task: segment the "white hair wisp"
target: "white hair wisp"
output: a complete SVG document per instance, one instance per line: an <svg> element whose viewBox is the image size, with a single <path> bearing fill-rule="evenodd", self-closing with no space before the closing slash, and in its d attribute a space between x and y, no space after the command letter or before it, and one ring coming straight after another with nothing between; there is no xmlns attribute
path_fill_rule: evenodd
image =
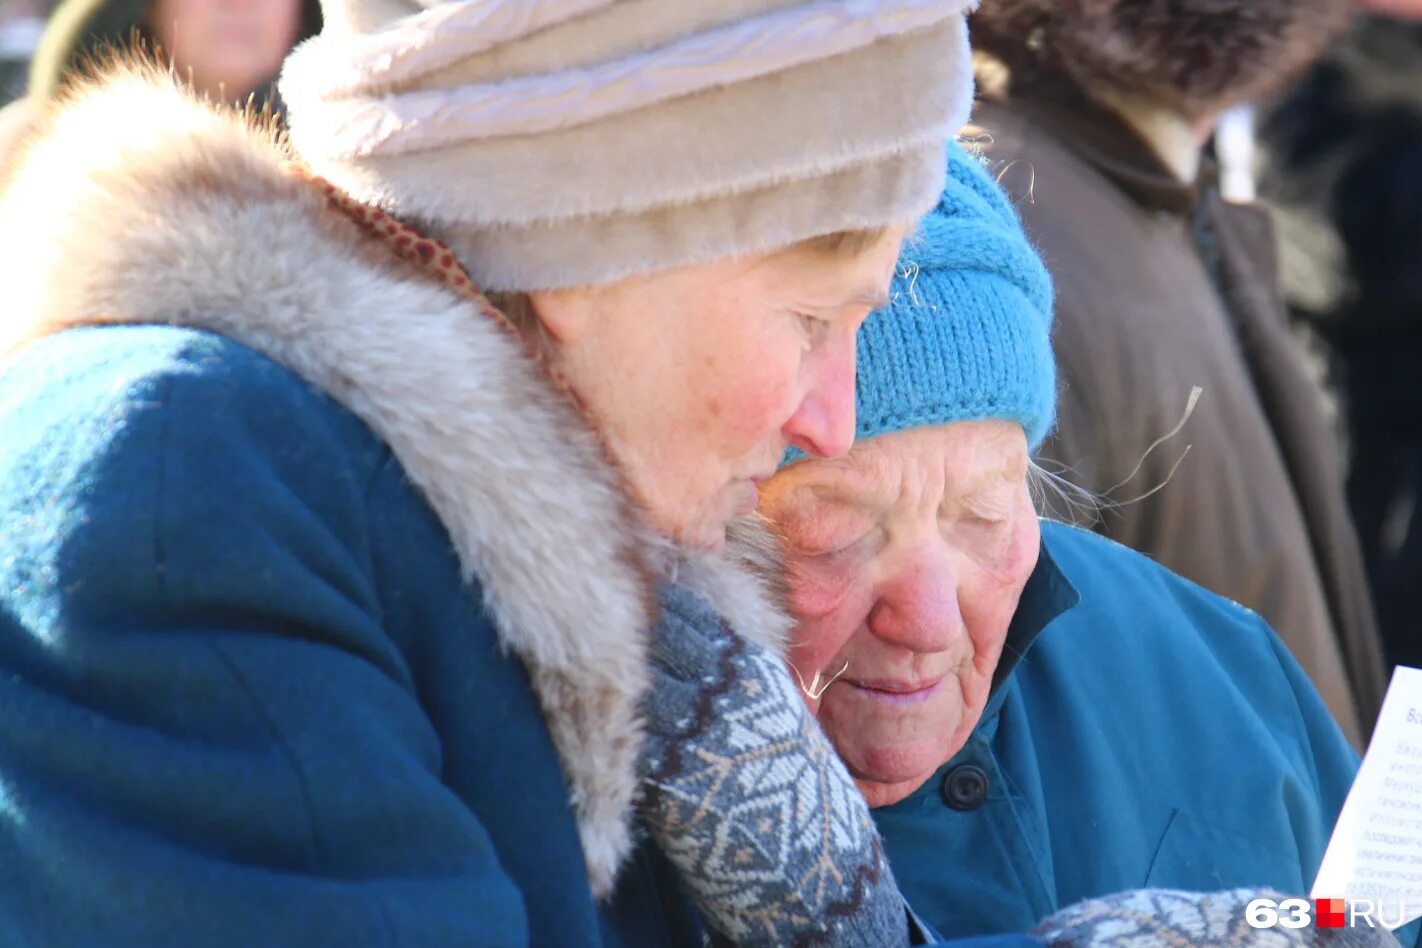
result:
<svg viewBox="0 0 1422 948"><path fill-rule="evenodd" d="M805 682L798 668L792 663L787 663L794 673L801 690L810 700L819 700L831 684L846 672L849 664L847 659L841 669L824 680L821 685L822 672L816 670L808 686Z"/></svg>

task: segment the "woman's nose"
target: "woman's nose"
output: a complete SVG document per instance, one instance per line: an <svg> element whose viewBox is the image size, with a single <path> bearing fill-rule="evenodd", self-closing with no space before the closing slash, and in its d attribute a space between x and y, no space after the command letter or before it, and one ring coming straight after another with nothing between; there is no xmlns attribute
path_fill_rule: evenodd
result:
<svg viewBox="0 0 1422 948"><path fill-rule="evenodd" d="M868 617L868 629L878 639L922 654L946 650L961 632L962 620L958 602L957 585L951 557L938 541L923 544L911 554L900 559L893 571L879 584L878 598Z"/></svg>
<svg viewBox="0 0 1422 948"><path fill-rule="evenodd" d="M838 333L834 339L826 342L825 350L817 357L812 385L798 409L783 429L785 440L811 456L836 457L846 454L852 446L855 432L855 339L852 333Z"/></svg>

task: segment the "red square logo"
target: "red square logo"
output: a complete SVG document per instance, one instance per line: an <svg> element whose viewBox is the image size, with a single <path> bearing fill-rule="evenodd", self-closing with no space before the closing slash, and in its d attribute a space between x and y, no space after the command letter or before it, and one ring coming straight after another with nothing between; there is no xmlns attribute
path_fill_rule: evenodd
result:
<svg viewBox="0 0 1422 948"><path fill-rule="evenodd" d="M1314 899L1315 923L1316 928L1341 928L1345 926L1346 903L1344 899L1338 898Z"/></svg>

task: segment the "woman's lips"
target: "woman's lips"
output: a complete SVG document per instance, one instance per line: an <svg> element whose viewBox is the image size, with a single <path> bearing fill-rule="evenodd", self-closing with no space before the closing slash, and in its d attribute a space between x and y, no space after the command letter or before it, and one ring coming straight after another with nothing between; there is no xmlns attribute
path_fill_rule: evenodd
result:
<svg viewBox="0 0 1422 948"><path fill-rule="evenodd" d="M859 693L872 700L899 707L917 705L929 700L938 690L943 680L943 676L925 685L889 679L841 679L844 683L850 685Z"/></svg>

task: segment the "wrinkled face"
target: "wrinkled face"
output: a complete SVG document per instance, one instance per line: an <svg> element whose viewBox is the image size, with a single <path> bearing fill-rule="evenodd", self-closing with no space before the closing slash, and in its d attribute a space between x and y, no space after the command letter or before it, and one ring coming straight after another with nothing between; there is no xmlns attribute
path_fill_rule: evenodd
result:
<svg viewBox="0 0 1422 948"><path fill-rule="evenodd" d="M299 0L154 0L150 15L151 29L166 55L171 56L180 77L191 74L193 86L217 98L236 102L276 75L285 56L299 35L301 11Z"/></svg>
<svg viewBox="0 0 1422 948"><path fill-rule="evenodd" d="M792 610L799 624L791 649L791 664L813 697L806 698L871 806L887 805L908 796L963 746L984 709L1011 618L1039 553L1039 527L1027 487L1028 452L1022 428L1012 422L962 422L892 434L857 443L847 458L806 461L790 466L762 488L761 509L783 538Z"/></svg>
<svg viewBox="0 0 1422 948"><path fill-rule="evenodd" d="M757 484L773 474L788 443L816 456L839 456L851 447L854 427L855 332L871 310L883 303L905 229L896 227L860 254L799 250L679 269L596 289L530 294L539 317L554 339L553 360L586 407L656 529L688 545L716 549L724 543L727 520L755 509Z"/></svg>

